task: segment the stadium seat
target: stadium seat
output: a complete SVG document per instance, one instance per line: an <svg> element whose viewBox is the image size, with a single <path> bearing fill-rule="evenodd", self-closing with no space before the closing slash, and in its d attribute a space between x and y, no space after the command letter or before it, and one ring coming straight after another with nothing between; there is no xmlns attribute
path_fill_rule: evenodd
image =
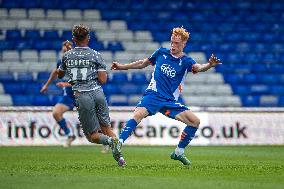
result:
<svg viewBox="0 0 284 189"><path fill-rule="evenodd" d="M22 38L21 33L21 31L19 30L7 30L6 33L6 39L13 40L17 40Z"/></svg>
<svg viewBox="0 0 284 189"><path fill-rule="evenodd" d="M33 74L28 72L20 72L22 73L18 73L17 77L17 81L22 82L30 83L34 81Z"/></svg>
<svg viewBox="0 0 284 189"><path fill-rule="evenodd" d="M120 90L122 94L126 95L141 94L142 92L140 86L138 86L134 84L130 84L126 83L128 84L124 84L120 86Z"/></svg>
<svg viewBox="0 0 284 189"><path fill-rule="evenodd" d="M6 94L13 94L11 95L15 94L13 95L18 94L23 94L24 92L24 87L22 83L4 83L4 90Z"/></svg>
<svg viewBox="0 0 284 189"><path fill-rule="evenodd" d="M42 84L34 83L25 83L24 88L24 94L29 95L39 95L40 93L40 91Z"/></svg>
<svg viewBox="0 0 284 189"><path fill-rule="evenodd" d="M258 96L243 96L241 97L242 103L243 105L247 107L258 107L260 104L260 97Z"/></svg>
<svg viewBox="0 0 284 189"><path fill-rule="evenodd" d="M1 74L0 72L0 82L5 83L10 83L15 81L14 78L13 73L2 72Z"/></svg>
<svg viewBox="0 0 284 189"><path fill-rule="evenodd" d="M114 106L126 106L130 105L128 103L128 97L124 95L111 95L109 98L109 105Z"/></svg>
<svg viewBox="0 0 284 189"><path fill-rule="evenodd" d="M38 30L26 30L25 33L25 38L28 39L37 40L41 38L40 31Z"/></svg>
<svg viewBox="0 0 284 189"><path fill-rule="evenodd" d="M284 27L280 16L284 10L284 5L280 2L269 3L265 1L258 2L250 0L233 3L220 1L192 1L188 2L180 0L164 3L150 3L150 1L126 1L122 3L111 0L100 2L85 0L71 0L67 3L62 3L58 0L51 1L7 0L1 0L0 17L1 22L0 31L0 81L4 83L31 82L31 75L20 75L24 72L48 72L55 68L55 62L63 40L72 40L72 34L71 29L74 24L81 22L89 25L92 31L91 35L90 47L101 52L109 70L112 59L125 63L148 57L160 46L170 47L170 32L172 28L181 25L190 31L190 40L185 47L184 51L200 63L205 63L212 53L216 53L224 63L209 72L193 75L189 74L185 81L185 92L189 95L198 95L189 89L197 85L204 85L200 90L203 94L233 96L227 102L238 104L233 95L241 95L243 106L271 106L281 105L279 96L283 95L284 75L284 45ZM109 82L104 88L109 95L114 94L122 95L123 91L128 90L133 94L137 88L144 89L149 81L146 75L152 71L153 67L148 66L141 74L123 72L124 76L115 76L118 72L114 72L114 77L110 77ZM48 77L39 77L39 82L47 81ZM207 85L214 85L217 89L213 92ZM207 98L213 106L216 99ZM196 100L196 105L206 106L205 102L199 104ZM128 104L133 104L127 96ZM4 73L11 72L11 77ZM14 81L14 75L19 77ZM243 98L246 96L254 96L250 98Z"/></svg>
<svg viewBox="0 0 284 189"><path fill-rule="evenodd" d="M37 96L34 96L32 104L35 106L51 106L52 104L52 103L49 98L48 96L39 95L35 95Z"/></svg>
<svg viewBox="0 0 284 189"><path fill-rule="evenodd" d="M3 94L1 95L0 93L0 106L12 106L13 104L11 96L7 94Z"/></svg>
<svg viewBox="0 0 284 189"><path fill-rule="evenodd" d="M120 84L127 83L128 81L128 77L126 73L124 72L117 72L116 74L115 72L110 80L111 83Z"/></svg>
<svg viewBox="0 0 284 189"><path fill-rule="evenodd" d="M46 82L48 79L50 75L50 73L48 72L39 72L37 76L37 81L42 82Z"/></svg>
<svg viewBox="0 0 284 189"><path fill-rule="evenodd" d="M141 72L132 72L131 75L131 81L132 83L137 85L141 85L149 83L149 81L146 76L145 73Z"/></svg>

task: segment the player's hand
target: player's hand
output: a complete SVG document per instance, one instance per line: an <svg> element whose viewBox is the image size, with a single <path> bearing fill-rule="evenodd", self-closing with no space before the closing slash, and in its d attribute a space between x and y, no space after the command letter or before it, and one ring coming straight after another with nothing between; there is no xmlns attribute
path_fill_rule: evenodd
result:
<svg viewBox="0 0 284 189"><path fill-rule="evenodd" d="M69 83L67 82L59 82L55 84L57 85L56 86L61 88L66 87L73 86Z"/></svg>
<svg viewBox="0 0 284 189"><path fill-rule="evenodd" d="M72 49L72 42L71 42L67 40L63 42L63 46L62 47L63 53L64 53Z"/></svg>
<svg viewBox="0 0 284 189"><path fill-rule="evenodd" d="M118 62L114 61L113 63L112 61L111 70L120 70L122 65L123 64L121 64Z"/></svg>
<svg viewBox="0 0 284 189"><path fill-rule="evenodd" d="M40 91L40 93L44 93L42 94L46 93L47 89L48 91L48 87L45 83L45 86L44 84Z"/></svg>
<svg viewBox="0 0 284 189"><path fill-rule="evenodd" d="M192 72L194 74L198 73L199 67L197 64L193 64L192 67L191 73Z"/></svg>
<svg viewBox="0 0 284 189"><path fill-rule="evenodd" d="M211 67L214 67L219 64L222 64L220 59L216 56L215 56L213 53L209 59L209 61L208 61Z"/></svg>

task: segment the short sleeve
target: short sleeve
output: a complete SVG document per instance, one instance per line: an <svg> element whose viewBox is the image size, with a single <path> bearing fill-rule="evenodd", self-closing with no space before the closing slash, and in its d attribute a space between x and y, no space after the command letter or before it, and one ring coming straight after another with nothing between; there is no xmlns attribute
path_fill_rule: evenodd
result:
<svg viewBox="0 0 284 189"><path fill-rule="evenodd" d="M155 65L156 63L157 58L159 54L161 48L157 49L148 59L151 63L151 65Z"/></svg>
<svg viewBox="0 0 284 189"><path fill-rule="evenodd" d="M105 62L100 53L98 53L97 56L97 67L98 71L106 71L106 67Z"/></svg>
<svg viewBox="0 0 284 189"><path fill-rule="evenodd" d="M187 71L187 72L191 72L192 68L192 65L196 64L196 61L193 59L189 57L187 60L187 69L186 67Z"/></svg>

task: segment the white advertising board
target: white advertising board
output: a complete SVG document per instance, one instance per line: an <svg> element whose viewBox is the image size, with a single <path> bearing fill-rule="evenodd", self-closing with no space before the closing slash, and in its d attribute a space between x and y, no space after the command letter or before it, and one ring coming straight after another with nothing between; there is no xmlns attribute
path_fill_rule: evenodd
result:
<svg viewBox="0 0 284 189"><path fill-rule="evenodd" d="M244 145L248 144L255 145L264 145L268 144L275 145L284 145L284 112L194 112L200 118L201 122L200 126L196 134L196 138L191 143L191 145ZM8 146L29 145L62 145L66 138L54 120L51 111L0 111L0 145ZM161 114L156 115L145 118L138 126L130 138L126 141L125 145L177 145L179 140L180 135L185 125L178 121L168 118ZM64 114L70 128L72 128L77 138L74 142L74 145L87 145L91 144L85 138L81 129L77 116L77 112L68 112ZM125 123L132 115L132 111L110 111L111 122L114 132L118 135Z"/></svg>

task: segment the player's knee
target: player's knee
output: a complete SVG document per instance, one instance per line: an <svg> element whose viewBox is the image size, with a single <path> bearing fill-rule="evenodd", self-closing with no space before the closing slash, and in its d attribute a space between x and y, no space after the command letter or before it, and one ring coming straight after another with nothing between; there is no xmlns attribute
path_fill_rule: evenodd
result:
<svg viewBox="0 0 284 189"><path fill-rule="evenodd" d="M200 120L201 119L197 118L193 121L192 125L193 123L193 126L198 128L200 124Z"/></svg>
<svg viewBox="0 0 284 189"><path fill-rule="evenodd" d="M137 123L138 125L140 123L143 118L143 115L139 113L135 113L133 117L133 118Z"/></svg>
<svg viewBox="0 0 284 189"><path fill-rule="evenodd" d="M59 112L55 111L53 111L52 114L55 119L57 119L59 116Z"/></svg>

